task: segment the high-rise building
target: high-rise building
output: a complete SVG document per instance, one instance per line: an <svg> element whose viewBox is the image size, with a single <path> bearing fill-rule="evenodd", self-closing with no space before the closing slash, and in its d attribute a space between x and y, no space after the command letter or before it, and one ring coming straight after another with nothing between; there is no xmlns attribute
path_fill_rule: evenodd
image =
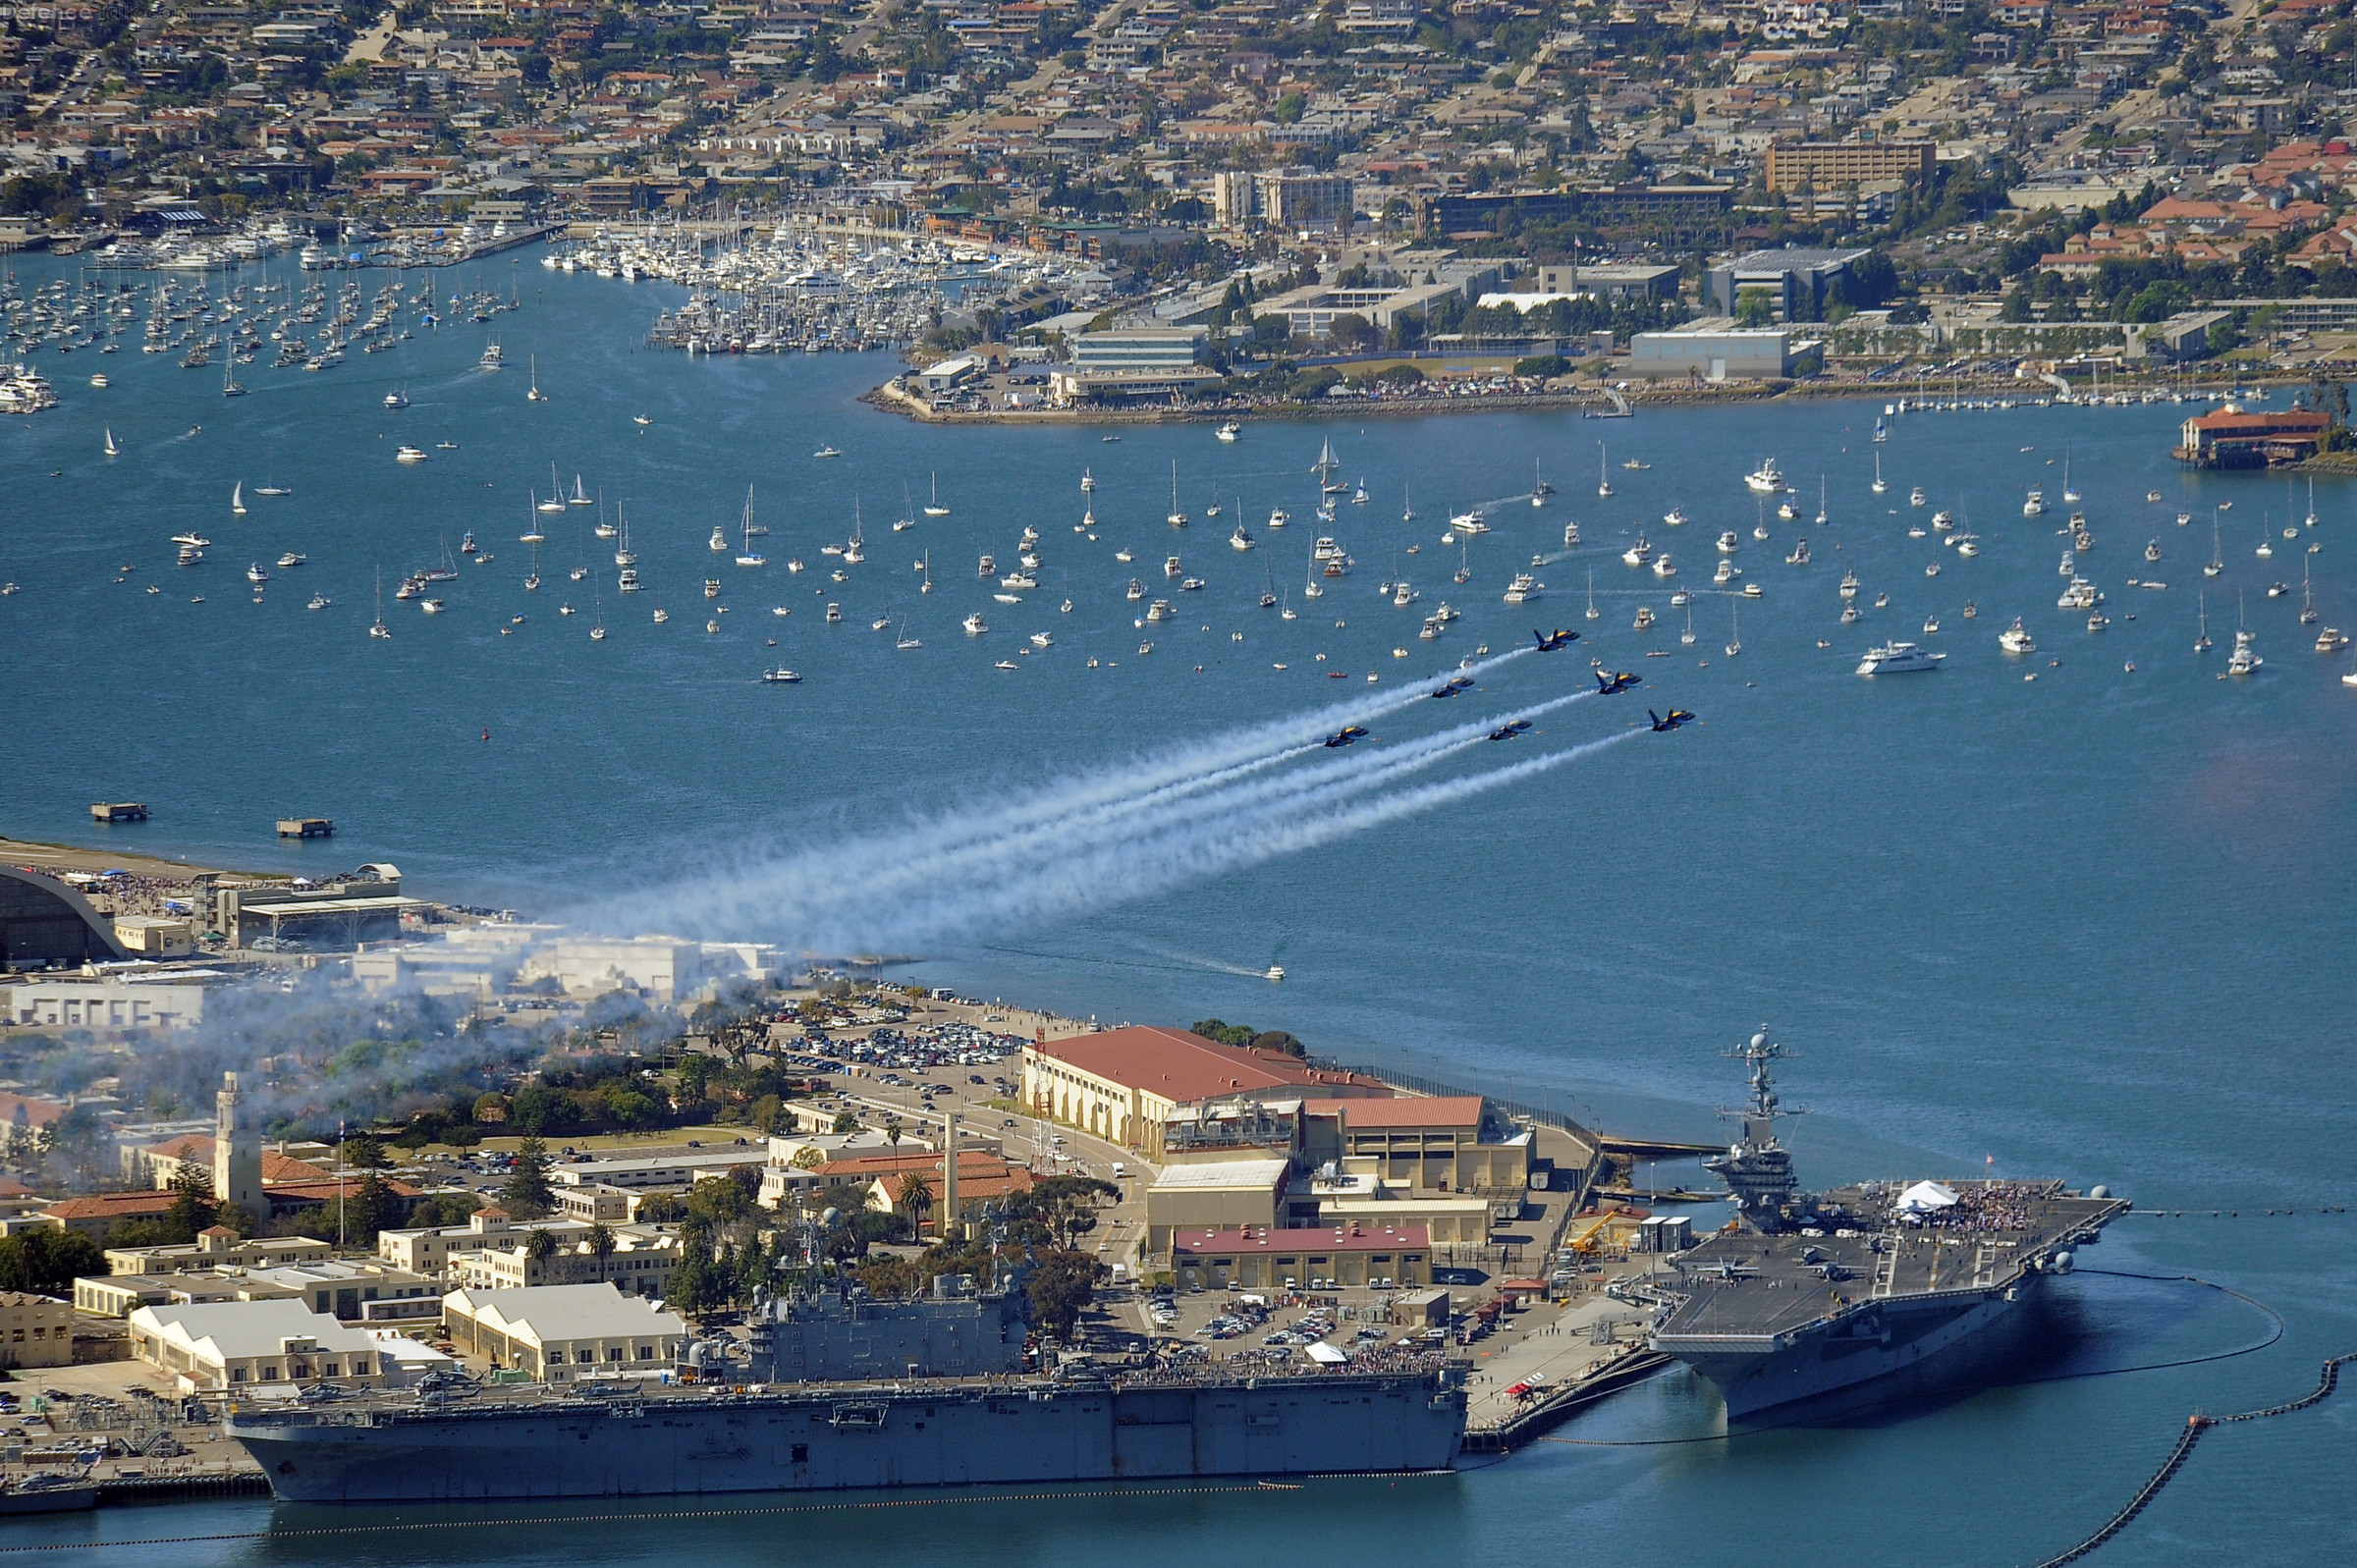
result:
<svg viewBox="0 0 2357 1568"><path fill-rule="evenodd" d="M242 1108L237 1073L224 1072L222 1089L216 1097L217 1120L214 1148L213 1196L218 1204L237 1206L257 1221L267 1217L268 1210L262 1190L260 1142L256 1131L248 1124Z"/></svg>

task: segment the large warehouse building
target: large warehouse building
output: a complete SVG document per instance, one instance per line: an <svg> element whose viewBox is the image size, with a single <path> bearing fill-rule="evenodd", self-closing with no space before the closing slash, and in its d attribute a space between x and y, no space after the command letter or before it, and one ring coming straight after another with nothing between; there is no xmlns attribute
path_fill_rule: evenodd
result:
<svg viewBox="0 0 2357 1568"><path fill-rule="evenodd" d="M86 963L128 961L131 956L87 900L68 885L41 873L21 868L0 868L0 970L27 970L80 966Z"/></svg>

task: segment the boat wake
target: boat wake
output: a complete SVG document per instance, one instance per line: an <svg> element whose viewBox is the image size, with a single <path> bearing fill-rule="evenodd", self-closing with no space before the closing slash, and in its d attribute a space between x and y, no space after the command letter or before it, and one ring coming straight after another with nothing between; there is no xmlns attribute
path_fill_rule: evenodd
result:
<svg viewBox="0 0 2357 1568"><path fill-rule="evenodd" d="M1535 720L1595 695L1584 689L1406 740L1329 749L1320 736L1385 717L1428 696L1428 682L1412 688L1328 707L1290 721L1263 724L1026 792L981 809L944 808L823 843L781 846L703 874L613 895L608 907L574 911L576 924L613 930L625 913L632 926L697 937L756 939L822 953L937 951L975 944L1234 871L1549 771L1624 738L1617 736L1467 776L1400 789L1410 779L1486 742L1501 726ZM1477 666L1493 669L1527 649Z"/></svg>

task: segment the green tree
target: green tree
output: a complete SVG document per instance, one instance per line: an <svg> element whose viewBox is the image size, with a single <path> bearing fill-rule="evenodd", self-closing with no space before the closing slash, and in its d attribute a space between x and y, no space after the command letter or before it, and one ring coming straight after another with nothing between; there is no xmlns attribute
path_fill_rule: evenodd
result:
<svg viewBox="0 0 2357 1568"><path fill-rule="evenodd" d="M389 1168L392 1162L382 1144L372 1136L360 1135L347 1139L341 1147L344 1163L351 1168L361 1170L379 1170Z"/></svg>
<svg viewBox="0 0 2357 1568"><path fill-rule="evenodd" d="M898 1186L898 1197L901 1209L914 1225L921 1229L935 1207L935 1199L932 1185L924 1173L910 1169L903 1175Z"/></svg>
<svg viewBox="0 0 2357 1568"><path fill-rule="evenodd" d="M189 1161L183 1161L171 1179L170 1188L174 1195L172 1205L165 1215L164 1228L178 1244L192 1241L198 1232L212 1225L220 1207L213 1195L210 1172Z"/></svg>
<svg viewBox="0 0 2357 1568"><path fill-rule="evenodd" d="M842 1135L856 1132L860 1124L857 1116L852 1112L846 1110L837 1113L831 1125L831 1129L835 1134Z"/></svg>
<svg viewBox="0 0 2357 1568"><path fill-rule="evenodd" d="M1026 1287L1034 1322L1042 1330L1058 1338L1070 1340L1082 1311L1090 1304L1101 1267L1093 1258L1074 1250L1054 1251L1038 1261Z"/></svg>
<svg viewBox="0 0 2357 1568"><path fill-rule="evenodd" d="M93 1239L77 1231L36 1229L0 1239L0 1288L57 1297L70 1296L77 1276L106 1274L107 1267L103 1251Z"/></svg>
<svg viewBox="0 0 2357 1568"><path fill-rule="evenodd" d="M1738 293L1734 314L1734 319L1739 326L1750 328L1766 327L1774 324L1776 312L1776 292L1767 288L1744 288Z"/></svg>
<svg viewBox="0 0 2357 1568"><path fill-rule="evenodd" d="M605 1281L609 1261L618 1248L618 1239L612 1228L600 1219L593 1223L584 1238L589 1254L596 1262L599 1281Z"/></svg>
<svg viewBox="0 0 2357 1568"><path fill-rule="evenodd" d="M520 1144L515 1156L515 1163L499 1194L501 1207L514 1218L536 1218L546 1216L553 1206L554 1196L548 1173L550 1162L543 1142L536 1136L526 1136Z"/></svg>
<svg viewBox="0 0 2357 1568"><path fill-rule="evenodd" d="M535 1228L527 1235L523 1249L527 1264L526 1277L528 1281L534 1272L544 1270L548 1262L557 1252L560 1244L553 1232L545 1228Z"/></svg>

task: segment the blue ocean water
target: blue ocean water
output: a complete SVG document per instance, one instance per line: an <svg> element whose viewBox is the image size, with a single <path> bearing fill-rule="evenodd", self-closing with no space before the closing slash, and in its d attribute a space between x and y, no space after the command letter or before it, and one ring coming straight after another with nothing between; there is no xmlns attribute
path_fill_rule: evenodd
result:
<svg viewBox="0 0 2357 1568"><path fill-rule="evenodd" d="M1878 450L1870 403L1654 410L1622 423L1525 413L1254 423L1230 447L1203 425L1056 430L917 427L851 401L894 368L881 358L693 359L637 347L664 292L521 266L522 309L494 323L511 368L477 372L483 328L450 328L319 375L247 366L244 400L167 355L43 356L64 406L2 433L0 654L14 739L0 777L0 832L242 865L325 870L385 858L436 894L543 910L689 862L718 865L942 810L999 806L1040 782L1425 675L1561 623L1584 641L1497 670L1464 719L1571 689L1594 654L1644 684L1549 715L1533 735L1443 765L1443 777L1617 733L1647 705L1691 707L1704 721L1429 813L1180 888L1108 889L1102 908L985 933L914 972L1083 1015L1181 1023L1209 1014L1292 1030L1316 1048L1558 1103L1617 1130L1707 1140L1739 1083L1721 1052L1763 1021L1800 1054L1783 1076L1803 1177L2047 1172L2201 1217L2122 1220L2090 1265L2224 1281L2283 1315L2284 1335L2261 1353L2197 1367L2001 1388L1895 1422L1659 1448L1551 1442L1454 1481L1319 1484L1301 1492L927 1505L891 1511L894 1550L946 1558L989 1538L1030 1560L1113 1547L1150 1561L1238 1540L1314 1558L1410 1549L1708 1554L1734 1538L1765 1562L2017 1563L2073 1540L2122 1502L2194 1408L2240 1409L2306 1388L2323 1354L2357 1346L2348 1217L2357 1168L2347 1130L2357 697L2296 621L2305 567L2325 622L2357 631L2357 493L2320 482L2311 531L2304 486L2174 467L2175 406L1906 415ZM2220 1433L2111 1553L2139 1562L2341 1562L2357 1547L2351 1404ZM2088 1275L2075 1282L2086 1365L2140 1365L2250 1342L2265 1321L2212 1292ZM874 1522L852 1512L599 1526L595 1540L617 1561L874 1543ZM535 593L521 533L552 466L626 512L649 590L622 597L583 509L547 519ZM1692 1433L1708 1398L1673 1377L1561 1432L1605 1442ZM2055 608L2064 455L2090 521L2109 630ZM247 1529L264 1507L120 1511L11 1534L161 1536ZM438 618L394 602L391 584L471 531L496 559L446 585ZM462 1549L498 1564L580 1551L584 1529L470 1533ZM1008 608L975 571L981 552L1010 564L1026 522L1042 535L1042 588ZM1374 498L1319 529L1308 466L1326 439ZM1938 676L1865 680L1850 673L1865 645L1896 635L1948 653ZM1726 528L1759 601L1699 594L1691 647L1672 588L1705 589ZM111 1550L123 1561L314 1555L326 1541ZM1761 516L1740 476L1772 454L1798 487L1796 521ZM770 566L740 569L705 541L738 523L751 484ZM1328 531L1360 565L1314 604L1301 596L1310 539ZM1576 518L1582 547L1538 568L1547 597L1513 609L1499 594ZM448 1554L446 1539L334 1537L334 1549L399 1562ZM2267 665L2249 681L2218 680L2239 600ZM1973 560L1905 531L1945 506L1982 538ZM1460 555L1437 542L1451 512L1488 501L1493 528ZM1129 576L1178 605L1141 657ZM336 818L334 841L281 845L271 820L294 811ZM88 800L147 800L143 828L94 830ZM203 566L177 571L167 536L193 525L216 541ZM1620 562L1638 533L1678 561L1670 582ZM2034 660L2001 656L1995 635L2019 614L2041 643ZM891 528L937 475L950 515ZM302 550L254 604L242 568ZM1841 627L1836 582L1854 569L1865 619ZM1418 709L1377 727L1376 747L1437 724ZM857 515L870 561L821 556ZM2203 579L2213 507L2226 503L2219 578ZM1416 624L1445 598L1465 617L1431 643ZM1173 593L1160 564L1175 549L1205 589ZM365 636L380 568L391 641ZM1423 597L1394 610L1374 584L1397 573ZM2190 649L2203 587L2218 652ZM1288 623L1255 602L1271 583L1303 615ZM1168 528L1174 460L1190 528ZM1534 462L1563 493L1529 508ZM1226 547L1239 509L1261 548ZM549 402L523 399L527 355Z"/></svg>

